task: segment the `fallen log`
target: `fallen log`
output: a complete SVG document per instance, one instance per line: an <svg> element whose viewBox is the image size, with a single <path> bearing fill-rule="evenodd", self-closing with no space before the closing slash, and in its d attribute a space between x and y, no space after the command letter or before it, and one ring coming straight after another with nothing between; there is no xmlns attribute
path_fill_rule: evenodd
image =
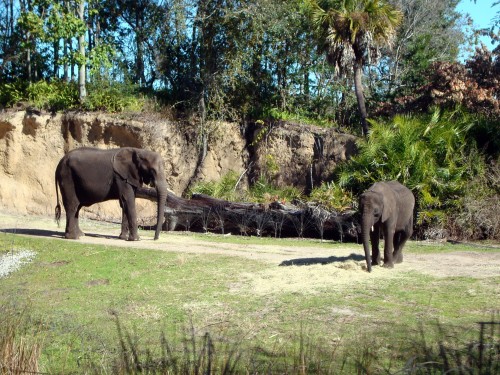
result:
<svg viewBox="0 0 500 375"><path fill-rule="evenodd" d="M329 239L344 241L357 241L359 230L358 218L355 211L339 212L328 210L320 206L309 203L297 202L293 205L286 205L278 201L267 204L237 202L233 202L215 198L202 194L194 194L190 199L186 199L169 192L165 209L165 219L164 230L183 230L199 232L211 232L227 234L285 237L303 237ZM136 197L156 201L156 193L155 189L144 187L136 189Z"/></svg>

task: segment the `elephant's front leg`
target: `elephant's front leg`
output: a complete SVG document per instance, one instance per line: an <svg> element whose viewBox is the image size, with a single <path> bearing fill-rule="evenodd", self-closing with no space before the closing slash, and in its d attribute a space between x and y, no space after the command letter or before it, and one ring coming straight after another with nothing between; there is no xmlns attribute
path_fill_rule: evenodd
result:
<svg viewBox="0 0 500 375"><path fill-rule="evenodd" d="M372 246L372 265L380 265L381 257L379 246L380 240L380 226L378 223L373 226L373 228L370 232L370 238Z"/></svg>
<svg viewBox="0 0 500 375"><path fill-rule="evenodd" d="M388 268L394 268L393 253L394 247L393 243L394 239L395 231L394 229L386 226L385 228L384 226L384 263L383 267Z"/></svg>
<svg viewBox="0 0 500 375"><path fill-rule="evenodd" d="M124 235L124 231L127 227L124 223L124 221L128 221L128 234L129 232L128 241L138 241L139 239L138 233L137 218L135 203L135 196L134 192L132 188L125 190L121 196L120 201L122 205L123 210L122 216L122 232L120 236ZM125 220L123 217L125 215Z"/></svg>
<svg viewBox="0 0 500 375"><path fill-rule="evenodd" d="M121 228L121 232L119 236L120 239L127 240L129 235L129 225L128 218L122 203L120 200L120 205L122 209L122 215Z"/></svg>

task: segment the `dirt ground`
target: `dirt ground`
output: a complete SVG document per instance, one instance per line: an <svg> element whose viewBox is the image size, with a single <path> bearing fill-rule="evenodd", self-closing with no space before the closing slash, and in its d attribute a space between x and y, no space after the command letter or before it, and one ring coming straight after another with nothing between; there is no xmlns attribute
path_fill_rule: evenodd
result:
<svg viewBox="0 0 500 375"><path fill-rule="evenodd" d="M153 241L154 231L140 231L141 240L136 242L118 240L119 225L88 220L82 218L80 226L87 235L78 240L83 243L159 250L177 253L180 260L187 254L216 254L246 258L276 265L276 267L264 267L259 273L244 275L240 284L234 286L235 290L248 289L257 294L269 294L281 292L315 293L324 288L339 288L352 283L353 281L371 283L374 278L381 279L401 278L410 271L440 277L465 276L479 278L500 276L500 247L489 252L473 251L465 251L425 254L408 251L404 254L404 262L391 270L375 267L370 275L366 270L362 246L355 244L345 244L345 248L336 246L330 250L326 247L300 246L284 246L280 245L208 242L184 233L162 233L159 240ZM63 239L64 221L59 228L51 217L19 215L0 212L0 232L9 232L38 237ZM418 246L429 246L425 242Z"/></svg>

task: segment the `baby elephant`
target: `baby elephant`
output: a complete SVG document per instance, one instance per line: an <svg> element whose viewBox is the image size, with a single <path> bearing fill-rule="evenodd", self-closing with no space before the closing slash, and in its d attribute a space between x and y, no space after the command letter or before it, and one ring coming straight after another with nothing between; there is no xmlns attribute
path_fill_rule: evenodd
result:
<svg viewBox="0 0 500 375"><path fill-rule="evenodd" d="M378 182L374 184L360 196L359 203L359 209L362 216L361 222L362 236L363 243L368 272L371 272L371 266L380 264L381 257L379 248L380 230L382 229L385 242L384 247L384 267L393 268L395 263L401 263L403 260L402 249L405 243L412 235L413 227L413 213L415 202L414 196L410 190L395 180L387 182ZM370 258L369 237L372 245L372 257Z"/></svg>

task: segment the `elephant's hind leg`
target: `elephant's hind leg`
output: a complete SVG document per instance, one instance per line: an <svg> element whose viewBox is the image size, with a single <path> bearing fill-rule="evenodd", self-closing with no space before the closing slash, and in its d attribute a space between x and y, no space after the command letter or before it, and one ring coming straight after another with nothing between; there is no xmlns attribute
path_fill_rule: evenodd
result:
<svg viewBox="0 0 500 375"><path fill-rule="evenodd" d="M399 232L397 238L395 235L394 244L394 259L395 263L403 263L403 248L407 241L411 236L413 232L413 217L411 216L405 228Z"/></svg>
<svg viewBox="0 0 500 375"><path fill-rule="evenodd" d="M405 231L401 231L400 233L395 236L394 243L394 252L393 254L394 262L399 264L403 262L403 253L402 251L404 246L408 239L409 239L410 235L409 233Z"/></svg>
<svg viewBox="0 0 500 375"><path fill-rule="evenodd" d="M81 207L82 206L78 204L77 206L67 204L69 205L65 205L66 215L66 221L65 238L70 239L78 239L85 234L83 232L79 227L79 212Z"/></svg>
<svg viewBox="0 0 500 375"><path fill-rule="evenodd" d="M393 252L394 250L394 238L395 234L394 229L389 228L385 228L384 233L384 262L383 267L388 268L393 268L394 266Z"/></svg>

